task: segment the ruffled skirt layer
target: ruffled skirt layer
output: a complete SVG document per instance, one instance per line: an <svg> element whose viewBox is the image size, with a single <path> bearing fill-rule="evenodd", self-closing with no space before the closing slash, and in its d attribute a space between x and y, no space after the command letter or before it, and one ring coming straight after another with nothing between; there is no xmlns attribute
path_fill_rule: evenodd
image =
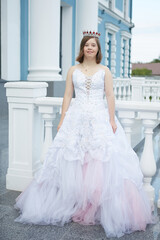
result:
<svg viewBox="0 0 160 240"><path fill-rule="evenodd" d="M125 134L117 118L116 121L118 128L114 135L110 124L108 111L106 108L102 108L97 111L83 111L74 105L71 106L66 114L64 121L47 153L46 158L42 167L35 175L33 180L27 188L20 194L16 200L15 208L20 210L20 215L15 221L24 223L43 224L50 224L63 226L66 223L72 221L87 225L98 224L102 225L106 233L107 237L120 237L126 233L130 233L137 230L145 230L147 224L152 224L156 222L155 218L152 213L150 202L143 188L143 176L139 164L139 159L126 140Z"/></svg>

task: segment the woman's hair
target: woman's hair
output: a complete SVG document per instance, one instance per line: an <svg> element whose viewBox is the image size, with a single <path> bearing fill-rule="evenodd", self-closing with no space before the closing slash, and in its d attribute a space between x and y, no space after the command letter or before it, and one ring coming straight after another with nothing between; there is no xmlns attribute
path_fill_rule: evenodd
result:
<svg viewBox="0 0 160 240"><path fill-rule="evenodd" d="M77 62L82 63L84 59L84 48L85 44L89 39L93 38L95 37L90 36L84 36L81 41L80 45L80 49L79 54L76 59L76 61L79 61ZM98 46L98 51L96 57L96 62L97 64L101 62L103 56L102 55L100 42L98 38L96 36L95 39L95 40Z"/></svg>

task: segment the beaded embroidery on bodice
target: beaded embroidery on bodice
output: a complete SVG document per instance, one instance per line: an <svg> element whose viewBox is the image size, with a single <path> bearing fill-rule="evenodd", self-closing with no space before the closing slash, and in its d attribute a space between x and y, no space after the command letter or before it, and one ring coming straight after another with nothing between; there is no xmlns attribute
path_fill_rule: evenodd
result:
<svg viewBox="0 0 160 240"><path fill-rule="evenodd" d="M73 71L73 73L72 78L74 86L75 92L75 100L83 104L98 104L103 103L104 91L104 82L105 70L101 69L91 76L89 76L85 75L82 71L77 68Z"/></svg>

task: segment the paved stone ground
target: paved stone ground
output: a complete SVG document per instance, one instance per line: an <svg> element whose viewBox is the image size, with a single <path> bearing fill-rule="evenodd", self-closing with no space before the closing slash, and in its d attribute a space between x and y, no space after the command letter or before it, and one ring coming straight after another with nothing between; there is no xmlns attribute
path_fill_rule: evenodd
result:
<svg viewBox="0 0 160 240"><path fill-rule="evenodd" d="M105 233L103 229L100 225L88 226L83 226L76 223L71 222L63 227L53 226L43 226L23 224L17 223L13 220L18 216L18 212L13 208L15 202L15 198L20 194L20 192L7 190L5 187L5 176L7 171L8 163L8 114L4 88L3 87L4 82L0 82L0 240L107 240ZM147 225L146 231L138 231L120 238L122 240L138 240L142 239L151 240L160 240L160 221L155 225ZM160 164L160 156L159 152L160 146L160 138L159 134L154 133L154 150L156 158L157 164L157 171L153 180L152 183L156 190L156 200L158 197L158 190L160 187L160 174L159 170ZM143 144L136 150L140 157L143 145ZM160 219L160 212L155 207L155 213ZM112 240L115 240L119 238L112 238Z"/></svg>

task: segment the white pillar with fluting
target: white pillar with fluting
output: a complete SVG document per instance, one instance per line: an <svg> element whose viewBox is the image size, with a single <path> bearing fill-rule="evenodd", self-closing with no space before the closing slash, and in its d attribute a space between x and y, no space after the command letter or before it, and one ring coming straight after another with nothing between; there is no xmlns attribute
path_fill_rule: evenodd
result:
<svg viewBox="0 0 160 240"><path fill-rule="evenodd" d="M62 80L60 73L59 75L60 70L59 65L59 53L60 31L60 0L52 1L54 0L29 0L29 70L27 80L34 81L55 81Z"/></svg>
<svg viewBox="0 0 160 240"><path fill-rule="evenodd" d="M82 32L85 31L95 31L95 33L98 29L98 0L79 0L81 1L76 1L77 7L77 24L76 31L77 29L76 36L76 56L77 56L79 52L79 48L81 40L83 36Z"/></svg>

